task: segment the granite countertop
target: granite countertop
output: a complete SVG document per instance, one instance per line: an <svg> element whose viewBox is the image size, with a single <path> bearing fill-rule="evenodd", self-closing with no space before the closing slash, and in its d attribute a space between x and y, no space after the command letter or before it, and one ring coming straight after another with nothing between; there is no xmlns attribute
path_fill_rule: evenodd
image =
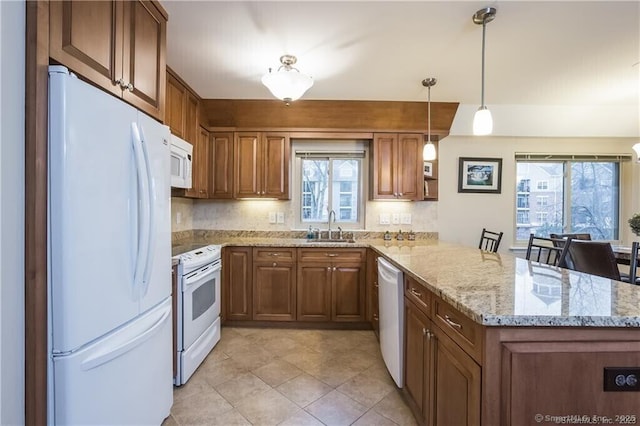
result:
<svg viewBox="0 0 640 426"><path fill-rule="evenodd" d="M434 293L476 322L488 326L538 326L605 327L640 327L640 287L630 284L528 261L509 254L500 254L484 252L474 248L447 243L434 239L411 241L384 241L380 239L367 239L357 240L353 243L320 243L294 238L278 238L224 237L219 239L210 237L201 245L216 244L227 246L299 247L371 247Z"/></svg>

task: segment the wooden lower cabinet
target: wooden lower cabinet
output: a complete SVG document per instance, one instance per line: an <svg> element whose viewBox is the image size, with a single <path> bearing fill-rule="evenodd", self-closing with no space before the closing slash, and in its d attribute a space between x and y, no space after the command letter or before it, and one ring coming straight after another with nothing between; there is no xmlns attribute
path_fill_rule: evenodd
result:
<svg viewBox="0 0 640 426"><path fill-rule="evenodd" d="M474 426L480 424L481 404L481 367L450 338L436 326L431 328L432 334L431 340L433 348L433 391L430 399L433 406L433 425L465 425Z"/></svg>
<svg viewBox="0 0 640 426"><path fill-rule="evenodd" d="M298 264L297 276L298 280L297 305L297 321L318 321L327 322L331 320L331 266L323 263L314 263L311 262Z"/></svg>
<svg viewBox="0 0 640 426"><path fill-rule="evenodd" d="M431 412L430 396L432 364L433 357L430 334L431 322L424 313L419 310L409 299L405 299L405 341L404 364L404 388L409 397L414 413L423 424L431 424L430 416Z"/></svg>
<svg viewBox="0 0 640 426"><path fill-rule="evenodd" d="M276 250L268 250L260 248L254 248L253 255L253 319L269 321L292 321L296 319L296 270L294 249Z"/></svg>
<svg viewBox="0 0 640 426"><path fill-rule="evenodd" d="M481 404L481 367L446 334L435 325L423 310L409 298L405 298L405 360L404 372L405 390L409 403L419 423L431 426L465 425L474 426L480 424Z"/></svg>
<svg viewBox="0 0 640 426"><path fill-rule="evenodd" d="M366 253L364 249L333 249L312 248L298 250L298 321L307 321L362 322L366 320L365 311Z"/></svg>
<svg viewBox="0 0 640 426"><path fill-rule="evenodd" d="M226 247L223 262L223 274L224 278L223 283L223 320L252 320L252 251L251 247Z"/></svg>

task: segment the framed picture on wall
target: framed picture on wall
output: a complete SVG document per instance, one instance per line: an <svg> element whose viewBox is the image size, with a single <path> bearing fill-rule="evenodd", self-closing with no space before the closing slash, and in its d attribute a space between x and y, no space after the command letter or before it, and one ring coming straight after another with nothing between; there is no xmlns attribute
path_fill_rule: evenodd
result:
<svg viewBox="0 0 640 426"><path fill-rule="evenodd" d="M424 175L426 177L432 177L433 175L433 164L430 162L424 161L424 167L423 165Z"/></svg>
<svg viewBox="0 0 640 426"><path fill-rule="evenodd" d="M469 158L459 157L458 193L501 193L501 178L502 158Z"/></svg>

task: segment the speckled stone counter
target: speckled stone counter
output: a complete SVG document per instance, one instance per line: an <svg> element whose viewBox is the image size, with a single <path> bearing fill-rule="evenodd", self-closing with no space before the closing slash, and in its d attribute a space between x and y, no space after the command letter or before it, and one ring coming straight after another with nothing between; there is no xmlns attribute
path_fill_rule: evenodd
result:
<svg viewBox="0 0 640 426"><path fill-rule="evenodd" d="M507 254L498 254L483 252L477 249L443 242L432 238L422 238L415 241L384 241L380 239L356 239L355 243L319 243L300 238L251 238L251 233L241 236L194 235L190 243L217 244L228 246L299 247L371 247L427 288L476 322L488 326L621 327L640 327L640 287L629 284L555 267L535 263Z"/></svg>

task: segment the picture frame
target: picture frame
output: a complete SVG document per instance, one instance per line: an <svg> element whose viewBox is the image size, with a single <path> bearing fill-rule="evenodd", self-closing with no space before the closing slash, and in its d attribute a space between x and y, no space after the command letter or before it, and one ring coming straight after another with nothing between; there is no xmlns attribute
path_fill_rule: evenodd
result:
<svg viewBox="0 0 640 426"><path fill-rule="evenodd" d="M501 193L501 188L502 158L479 158L459 157L458 190L459 193L493 193L497 194Z"/></svg>
<svg viewBox="0 0 640 426"><path fill-rule="evenodd" d="M423 162L423 166L424 176L427 177L433 177L433 164L430 162L425 161Z"/></svg>

